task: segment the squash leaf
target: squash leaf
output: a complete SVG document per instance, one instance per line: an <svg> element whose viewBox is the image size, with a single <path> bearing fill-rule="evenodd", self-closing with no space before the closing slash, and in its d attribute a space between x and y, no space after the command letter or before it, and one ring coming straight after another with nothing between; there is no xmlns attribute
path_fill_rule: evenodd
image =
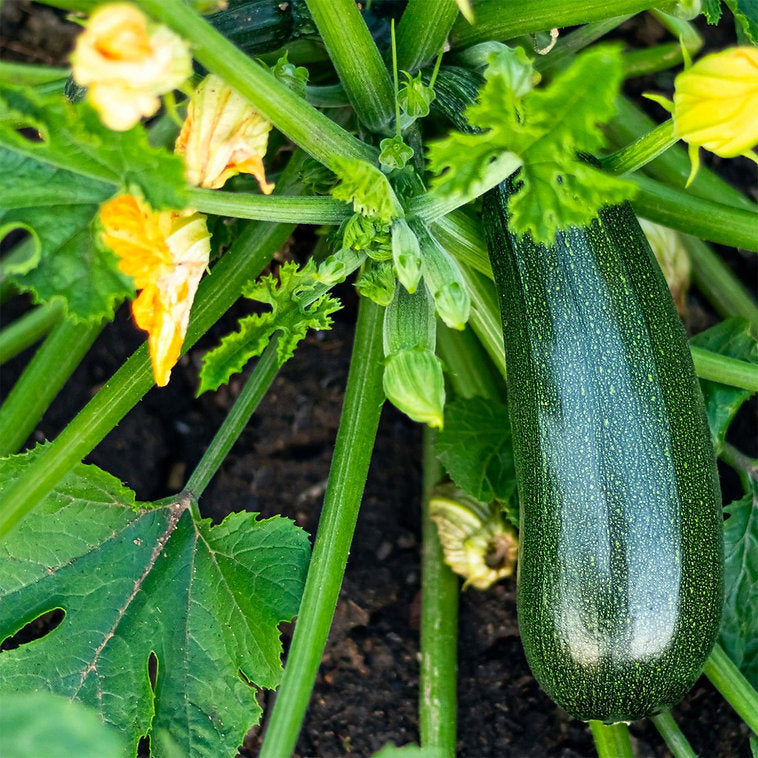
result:
<svg viewBox="0 0 758 758"><path fill-rule="evenodd" d="M472 133L454 133L429 148L430 167L438 176L435 185L437 191L450 196L469 195L484 178L490 164L506 152L514 153L522 162L520 173L521 187L509 200L513 230L520 234L530 232L536 242L551 244L557 231L588 224L596 215L599 208L629 198L635 190L630 183L602 172L581 159L580 154L591 154L603 145L604 139L599 125L609 120L615 113L614 101L622 80L622 62L620 50L611 46L599 46L581 54L570 67L545 87L531 90L517 98L511 88L510 58L496 53L491 56L479 102L466 110Z"/></svg>
<svg viewBox="0 0 758 758"><path fill-rule="evenodd" d="M0 226L0 235L14 229L25 229L32 235L32 254L23 260L3 265L3 273L22 290L32 292L36 302L46 302L59 297L64 303L68 317L75 321L93 322L110 317L116 304L134 293L131 279L118 269L118 262L113 253L96 243L92 228L99 204L113 194L112 186L38 161L0 146Z"/></svg>
<svg viewBox="0 0 758 758"><path fill-rule="evenodd" d="M730 318L695 336L690 342L694 345L733 358L753 363L758 363L758 341L751 335L749 322L739 318ZM722 448L728 427L739 409L752 395L751 391L701 379L701 384L714 447L718 455Z"/></svg>
<svg viewBox="0 0 758 758"><path fill-rule="evenodd" d="M0 546L0 640L6 640L32 621L57 608L66 614L60 624L40 639L0 653L0 693L52 692L95 709L100 719L116 728L135 753L140 736L152 735L153 757L166 758L177 753L192 758L232 755L249 727L261 716L255 687L273 688L279 683L281 647L277 625L297 613L309 551L307 535L285 518L256 520L256 513L233 513L218 525L194 517L188 497L153 504L136 504L133 493L100 468L77 465ZM7 487L36 459L40 449L0 461L0 491Z"/></svg>
<svg viewBox="0 0 758 758"><path fill-rule="evenodd" d="M19 694L0 694L0 754L5 758L29 758L34 755L56 758L122 758L126 755L124 742L114 728L102 723L94 711L64 697L46 692Z"/></svg>
<svg viewBox="0 0 758 758"><path fill-rule="evenodd" d="M70 104L60 95L42 95L32 89L0 85L0 145L12 151L31 157L40 162L87 177L114 184L112 192L119 187L128 192L141 194L154 209L184 208L186 200L183 160L167 150L149 145L146 131L141 124L125 132L112 131L103 125L93 109L86 103ZM36 131L36 138L30 138L28 129Z"/></svg>
<svg viewBox="0 0 758 758"><path fill-rule="evenodd" d="M332 323L330 314L342 307L338 300L327 294L308 300L308 294L315 286L315 265L312 260L300 271L294 262L284 263L279 270L279 282L272 274L248 285L242 292L246 297L271 305L271 311L242 318L238 323L238 330L222 338L221 344L204 355L200 376L201 384L197 394L216 389L226 383L233 374L242 370L249 360L261 354L274 334L278 334L277 359L280 367L292 356L297 345L306 335L309 328L323 330L330 328Z"/></svg>
<svg viewBox="0 0 758 758"><path fill-rule="evenodd" d="M404 216L403 211L388 180L381 170L371 164L361 160L344 158L334 155L331 167L341 181L330 192L334 198L353 205L354 212L376 217L382 224L390 224L393 218Z"/></svg>
<svg viewBox="0 0 758 758"><path fill-rule="evenodd" d="M438 433L436 447L438 458L456 485L477 500L489 502L495 499L506 501L514 496L516 484L507 405L492 400L476 397L455 399L445 405L444 428Z"/></svg>
<svg viewBox="0 0 758 758"><path fill-rule="evenodd" d="M729 517L725 523L724 535L725 543L725 601L720 640L726 652L754 687L758 687L758 481L755 474L750 481L752 491L724 508Z"/></svg>

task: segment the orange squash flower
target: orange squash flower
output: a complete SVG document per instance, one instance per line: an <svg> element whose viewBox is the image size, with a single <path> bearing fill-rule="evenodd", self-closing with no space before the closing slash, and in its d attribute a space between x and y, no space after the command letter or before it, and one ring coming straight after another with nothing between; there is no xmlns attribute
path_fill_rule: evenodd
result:
<svg viewBox="0 0 758 758"><path fill-rule="evenodd" d="M97 111L104 124L115 131L126 131L137 124L141 118L153 115L160 107L159 96L181 86L192 73L191 58L187 44L165 26L152 25L138 8L126 3L112 3L100 7L92 14L85 29L78 37L71 57L73 77L77 83L88 88L87 99Z"/></svg>
<svg viewBox="0 0 758 758"><path fill-rule="evenodd" d="M210 235L203 215L190 210L182 212L172 211L153 212L141 199L125 194L108 201L100 210L103 242L119 257L119 269L134 279L135 287L141 291L132 304L132 312L138 326L148 333L148 342L155 380L158 386L165 386L169 381L171 370L178 360L187 330L191 307L202 275L208 264L210 251Z"/></svg>
<svg viewBox="0 0 758 758"><path fill-rule="evenodd" d="M263 193L270 194L275 186L267 182L263 162L271 125L247 100L217 76L209 74L196 89L188 106L186 119L175 144L175 152L184 157L188 182L196 186L214 189L222 187L229 178L240 173L250 173L256 178Z"/></svg>

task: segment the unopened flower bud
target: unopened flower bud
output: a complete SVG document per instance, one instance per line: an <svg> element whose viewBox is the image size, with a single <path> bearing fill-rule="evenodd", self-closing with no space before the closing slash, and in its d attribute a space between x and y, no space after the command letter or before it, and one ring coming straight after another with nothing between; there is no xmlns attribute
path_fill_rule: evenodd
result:
<svg viewBox="0 0 758 758"><path fill-rule="evenodd" d="M415 421L428 424L430 427L439 428L443 426L445 395L444 377L441 362L431 350L423 349L408 349L393 353L387 358L384 370L383 383L386 396L395 406Z"/></svg>

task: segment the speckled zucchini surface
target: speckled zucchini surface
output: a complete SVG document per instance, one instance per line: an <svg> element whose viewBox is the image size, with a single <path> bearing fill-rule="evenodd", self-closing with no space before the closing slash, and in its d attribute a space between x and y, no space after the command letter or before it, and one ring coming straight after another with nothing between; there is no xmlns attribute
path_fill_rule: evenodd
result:
<svg viewBox="0 0 758 758"><path fill-rule="evenodd" d="M508 187L502 184L484 199L484 223L503 316L508 382L508 395L521 509L518 597L519 626L526 655L535 677L548 694L569 713L582 720L628 721L650 716L680 700L696 681L717 637L723 598L723 547L721 497L703 403L684 333L664 280L630 206L606 208L591 226L561 234L549 249L509 233L506 206Z"/></svg>

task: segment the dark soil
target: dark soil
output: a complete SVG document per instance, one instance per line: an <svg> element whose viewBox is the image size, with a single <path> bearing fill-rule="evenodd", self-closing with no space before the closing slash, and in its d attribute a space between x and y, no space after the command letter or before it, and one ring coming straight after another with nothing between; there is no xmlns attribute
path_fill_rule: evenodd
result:
<svg viewBox="0 0 758 758"><path fill-rule="evenodd" d="M420 428L386 405L336 617L296 754L302 758L366 758L389 741L401 744L417 740L419 572ZM283 370L201 501L203 514L218 520L234 509L289 516L310 533L315 533L338 421L351 348L355 302L351 291L345 290L347 304L330 332L310 336ZM557 709L532 680L519 641L512 579L486 592L466 591L461 595L458 706L460 758L592 758L596 755L588 728ZM152 390L87 459L122 479L145 501L165 496L181 487L224 417L245 377L239 377L218 393L194 398L200 356L235 323L231 313L177 367L168 388ZM52 439L143 339L123 307L112 325L108 326L35 432L34 440ZM748 758L748 729L703 677L674 714L700 755L709 758ZM24 5L3 6L3 35L14 33L19 43L3 52L49 64L60 59L43 44L49 33L57 40L60 15ZM637 758L661 758L670 755L653 725L646 722L631 725ZM2 390L7 393L28 359L27 353L2 368ZM27 307L25 298L16 298L2 309L4 323ZM241 755L251 758L257 754L258 730L251 731ZM39 23L48 30L42 34L25 31ZM285 643L291 631L283 628Z"/></svg>

